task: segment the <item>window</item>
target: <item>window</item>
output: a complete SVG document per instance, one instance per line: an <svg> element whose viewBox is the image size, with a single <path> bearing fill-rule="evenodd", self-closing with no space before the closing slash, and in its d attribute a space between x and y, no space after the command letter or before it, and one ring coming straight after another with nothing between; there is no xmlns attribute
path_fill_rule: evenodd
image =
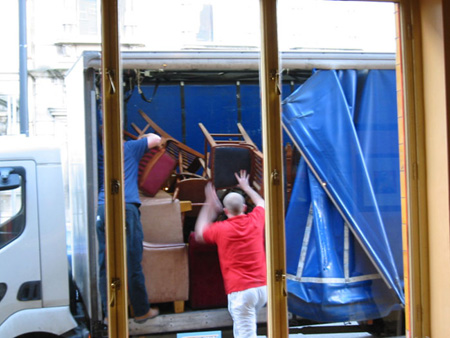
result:
<svg viewBox="0 0 450 338"><path fill-rule="evenodd" d="M79 3L79 15L80 35L91 35L96 36L98 33L98 25L97 20L98 16L97 9L97 0L81 0Z"/></svg>
<svg viewBox="0 0 450 338"><path fill-rule="evenodd" d="M0 249L15 239L23 232L25 225L25 207L24 203L25 199L24 187L25 177L24 179L25 171L22 167L1 167L0 172Z"/></svg>

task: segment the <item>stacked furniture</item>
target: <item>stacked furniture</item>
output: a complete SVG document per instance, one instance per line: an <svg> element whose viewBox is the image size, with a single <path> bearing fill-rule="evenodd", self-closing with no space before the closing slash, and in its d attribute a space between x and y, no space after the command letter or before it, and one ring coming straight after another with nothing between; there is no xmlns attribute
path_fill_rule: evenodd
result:
<svg viewBox="0 0 450 338"><path fill-rule="evenodd" d="M169 194L161 190L153 197L141 196L141 219L143 227L144 239L143 247L144 247L142 264L145 277L148 296L151 303L161 303L174 302L175 313L184 312L184 302L188 300L189 296L189 274L187 245L183 239L183 230L182 215L180 207L180 200L175 199Z"/></svg>
<svg viewBox="0 0 450 338"><path fill-rule="evenodd" d="M189 281L190 285L189 300L191 309L201 309L212 308L227 307L227 297L224 289L223 278L221 273L216 245L200 243L196 242L194 232L189 237Z"/></svg>

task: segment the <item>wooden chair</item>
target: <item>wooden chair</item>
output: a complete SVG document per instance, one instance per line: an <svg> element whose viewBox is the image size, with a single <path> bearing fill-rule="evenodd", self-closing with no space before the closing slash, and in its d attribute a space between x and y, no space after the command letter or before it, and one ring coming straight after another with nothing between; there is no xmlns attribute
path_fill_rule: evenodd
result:
<svg viewBox="0 0 450 338"><path fill-rule="evenodd" d="M197 217L199 212L201 208L204 204L205 198L205 187L209 180L204 177L200 177L189 177L177 180L175 189L173 197L178 199L181 201L191 201L191 210L185 212L185 217Z"/></svg>
<svg viewBox="0 0 450 338"><path fill-rule="evenodd" d="M138 185L141 192L148 196L153 197L161 189L168 189L170 176L176 167L177 161L171 156L167 150L169 142L166 146L159 149L151 149L143 156L139 163L138 180Z"/></svg>
<svg viewBox="0 0 450 338"><path fill-rule="evenodd" d="M263 156L240 123L237 124L239 133L210 133L202 123L198 124L203 133L205 138L205 157L206 173L217 189L225 189L235 187L237 183L234 173L244 168L249 173L249 183L254 186L255 190L263 196L264 191L263 182Z"/></svg>
<svg viewBox="0 0 450 338"><path fill-rule="evenodd" d="M132 123L132 126L140 136L148 132L149 128L161 136L167 145L166 146L167 152L178 162L178 173L182 175L189 173L195 173L204 168L204 155L200 153L181 142L177 140L166 132L160 127L146 114L141 110L138 111L147 124L142 130L136 124Z"/></svg>

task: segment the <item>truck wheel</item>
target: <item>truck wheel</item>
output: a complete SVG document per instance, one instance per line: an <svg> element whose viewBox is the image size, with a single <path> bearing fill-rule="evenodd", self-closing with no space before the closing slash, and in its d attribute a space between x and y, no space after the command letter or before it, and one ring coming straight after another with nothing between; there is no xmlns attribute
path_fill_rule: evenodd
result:
<svg viewBox="0 0 450 338"><path fill-rule="evenodd" d="M36 332L32 333L28 333L23 335L21 335L15 338L59 338L59 336L53 334L42 332Z"/></svg>
<svg viewBox="0 0 450 338"><path fill-rule="evenodd" d="M394 311L385 318L380 318L369 321L362 321L358 323L362 330L367 332L377 337L384 337L401 336L405 334L404 311L403 310L399 311Z"/></svg>
<svg viewBox="0 0 450 338"><path fill-rule="evenodd" d="M358 322L358 323L361 328L361 330L371 334L372 335L376 337L380 337L384 336L384 323L383 319L379 318L380 319L376 319L368 321L364 321Z"/></svg>

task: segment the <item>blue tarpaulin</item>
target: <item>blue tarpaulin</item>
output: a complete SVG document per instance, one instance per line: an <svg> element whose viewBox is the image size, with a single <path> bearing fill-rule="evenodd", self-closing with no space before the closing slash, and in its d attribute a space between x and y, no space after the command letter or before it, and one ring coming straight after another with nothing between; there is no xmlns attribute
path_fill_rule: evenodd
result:
<svg viewBox="0 0 450 338"><path fill-rule="evenodd" d="M282 125L302 155L286 216L287 279L289 311L302 317L319 321L335 321L364 320L384 317L404 304L401 242L401 219L395 70L366 70L324 71L316 71L309 80L283 101Z"/></svg>

